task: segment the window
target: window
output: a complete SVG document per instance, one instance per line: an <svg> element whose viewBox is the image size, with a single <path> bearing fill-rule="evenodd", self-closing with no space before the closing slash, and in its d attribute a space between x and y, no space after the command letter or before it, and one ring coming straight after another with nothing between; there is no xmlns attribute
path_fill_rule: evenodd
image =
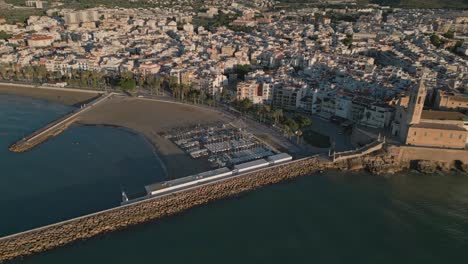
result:
<svg viewBox="0 0 468 264"><path fill-rule="evenodd" d="M460 141L462 138L462 134L460 134L459 137Z"/></svg>
<svg viewBox="0 0 468 264"><path fill-rule="evenodd" d="M426 133L425 131L424 136L427 137L427 132Z"/></svg>
<svg viewBox="0 0 468 264"><path fill-rule="evenodd" d="M440 137L442 138L443 137L443 133L440 133Z"/></svg>
<svg viewBox="0 0 468 264"><path fill-rule="evenodd" d="M422 97L419 97L418 100L418 104L421 104L421 101Z"/></svg>
<svg viewBox="0 0 468 264"><path fill-rule="evenodd" d="M414 132L414 136L416 136L417 132L415 130Z"/></svg>
<svg viewBox="0 0 468 264"><path fill-rule="evenodd" d="M453 138L453 134L450 134L450 138L452 139Z"/></svg>

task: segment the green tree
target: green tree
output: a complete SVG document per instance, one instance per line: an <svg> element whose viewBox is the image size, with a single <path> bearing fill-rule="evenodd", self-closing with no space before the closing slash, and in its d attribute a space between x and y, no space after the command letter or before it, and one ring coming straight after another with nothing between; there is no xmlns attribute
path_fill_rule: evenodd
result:
<svg viewBox="0 0 468 264"><path fill-rule="evenodd" d="M308 118L302 115L298 114L294 117L294 121L298 124L300 128L303 128L311 125L312 123L312 121Z"/></svg>
<svg viewBox="0 0 468 264"><path fill-rule="evenodd" d="M274 124L277 125L281 119L282 117L283 119L283 113L282 109L275 109L272 114L272 116L274 120Z"/></svg>
<svg viewBox="0 0 468 264"><path fill-rule="evenodd" d="M1 32L0 30L0 39L6 40L12 37L12 35L7 33L6 32L2 30Z"/></svg>
<svg viewBox="0 0 468 264"><path fill-rule="evenodd" d="M239 64L236 68L236 72L238 79L243 80L245 80L245 75L251 71L252 70L250 65L244 65Z"/></svg>
<svg viewBox="0 0 468 264"><path fill-rule="evenodd" d="M449 31L445 33L442 35L446 38L453 39L454 37L454 32L453 31Z"/></svg>
<svg viewBox="0 0 468 264"><path fill-rule="evenodd" d="M284 126L289 127L290 131L294 133L295 132L298 130L299 130L299 126L297 122L293 119L291 118L287 118L284 123Z"/></svg>
<svg viewBox="0 0 468 264"><path fill-rule="evenodd" d="M136 85L136 83L134 79L122 79L121 81L120 79L119 85L121 88L127 91L130 91L135 89Z"/></svg>
<svg viewBox="0 0 468 264"><path fill-rule="evenodd" d="M253 104L253 103L250 99L246 98L242 100L239 103L239 107L241 111L245 113L247 112L252 108Z"/></svg>
<svg viewBox="0 0 468 264"><path fill-rule="evenodd" d="M433 33L430 37L430 41L435 47L440 48L444 43L438 35L434 34Z"/></svg>
<svg viewBox="0 0 468 264"><path fill-rule="evenodd" d="M347 46L350 46L352 44L353 40L353 36L351 35L347 35L347 37L346 38L342 40L342 43Z"/></svg>

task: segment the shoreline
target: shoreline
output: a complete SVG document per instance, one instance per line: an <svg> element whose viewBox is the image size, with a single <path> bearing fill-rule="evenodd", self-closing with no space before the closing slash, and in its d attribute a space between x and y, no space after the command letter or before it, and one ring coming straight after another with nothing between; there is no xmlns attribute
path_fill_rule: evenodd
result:
<svg viewBox="0 0 468 264"><path fill-rule="evenodd" d="M97 97L103 91L91 90L83 90L71 88L61 88L40 86L28 85L24 84L6 83L0 82L0 94L23 96L38 99L55 102L70 106L78 107L82 104L91 101Z"/></svg>
<svg viewBox="0 0 468 264"><path fill-rule="evenodd" d="M164 176L165 179L169 179L169 177L166 165L163 161L161 157L164 155L160 152L156 144L145 135L140 132L137 131L126 127L116 125L102 124L86 124L80 123L79 121L72 125L73 126L94 127L108 127L110 128L122 130L131 134L142 138L147 144L151 146L154 155L160 165L162 170L163 170Z"/></svg>
<svg viewBox="0 0 468 264"><path fill-rule="evenodd" d="M122 97L116 97L103 104L77 118L71 125L105 126L124 129L142 137L150 145L162 168L166 179L168 180L200 173L211 169L207 161L191 159L188 155L171 142L157 134L171 128L192 125L203 124L228 120L222 114L199 107L176 102L171 102L147 100L138 100L138 98ZM69 90L65 88L39 88L29 85L10 84L0 83L0 94L23 96L37 99L50 101L68 105L76 106L83 102L91 101L102 92L96 91Z"/></svg>
<svg viewBox="0 0 468 264"><path fill-rule="evenodd" d="M138 98L122 97L115 97L110 100L79 117L76 123L82 125L119 127L130 130L143 136L146 141L151 145L156 155L164 166L165 173L168 180L191 175L207 171L212 169L208 161L197 159L193 159L171 141L161 136L160 133L166 132L177 127L184 127L194 125L200 125L218 122L230 122L229 118L220 113L189 105L162 101L140 100Z"/></svg>

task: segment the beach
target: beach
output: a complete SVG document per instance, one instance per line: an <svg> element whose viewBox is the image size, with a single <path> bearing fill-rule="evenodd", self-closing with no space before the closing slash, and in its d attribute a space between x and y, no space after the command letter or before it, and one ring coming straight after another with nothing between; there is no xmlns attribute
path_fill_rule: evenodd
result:
<svg viewBox="0 0 468 264"><path fill-rule="evenodd" d="M229 123L235 121L235 118L203 106L190 105L169 101L120 96L113 96L112 98L83 114L76 120L75 125L98 126L108 126L124 128L143 135L154 148L155 154L158 158L164 170L167 180L191 175L213 169L207 159L193 159L181 149L162 135L176 128L190 127L197 125L206 125L216 123ZM35 87L26 85L8 84L0 84L0 94L12 94L53 101L61 104L78 106L91 100L97 96L97 91L82 90L63 88Z"/></svg>
<svg viewBox="0 0 468 264"><path fill-rule="evenodd" d="M195 106L170 102L156 101L127 97L113 97L113 98L79 117L78 123L84 125L105 125L123 127L136 131L144 135L153 145L167 171L168 178L176 178L190 175L201 172L207 171L212 169L206 160L197 159L193 159L171 141L163 137L161 133L167 132L175 128L186 127L210 124L217 122L231 122L230 118L218 112Z"/></svg>
<svg viewBox="0 0 468 264"><path fill-rule="evenodd" d="M90 101L98 95L99 91L83 90L64 88L42 87L35 87L31 85L13 84L0 83L0 94L10 94L15 95L26 96L34 98L57 102L65 105L74 106L78 106L83 103Z"/></svg>

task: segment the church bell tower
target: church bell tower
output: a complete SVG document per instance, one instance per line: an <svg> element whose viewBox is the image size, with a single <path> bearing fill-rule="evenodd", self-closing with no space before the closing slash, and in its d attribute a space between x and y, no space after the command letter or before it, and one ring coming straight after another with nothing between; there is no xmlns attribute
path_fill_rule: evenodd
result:
<svg viewBox="0 0 468 264"><path fill-rule="evenodd" d="M408 105L407 118L407 124L409 125L418 124L420 121L426 96L427 92L423 79L421 79L418 86L412 87L410 91L410 97Z"/></svg>

